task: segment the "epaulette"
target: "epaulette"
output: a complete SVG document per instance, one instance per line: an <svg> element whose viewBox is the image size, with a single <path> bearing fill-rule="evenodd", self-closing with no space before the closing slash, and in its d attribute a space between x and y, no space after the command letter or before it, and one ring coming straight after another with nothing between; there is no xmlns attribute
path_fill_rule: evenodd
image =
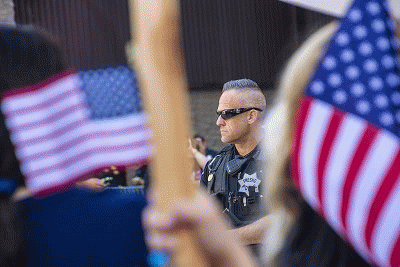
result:
<svg viewBox="0 0 400 267"><path fill-rule="evenodd" d="M231 150L234 146L233 144L228 146L227 146L222 149L211 161L208 166L209 170L209 172L215 172L217 168L218 168L222 161L222 156L224 155Z"/></svg>
<svg viewBox="0 0 400 267"><path fill-rule="evenodd" d="M231 150L234 146L234 144L231 144L227 146L222 149L218 154L223 153L225 153Z"/></svg>
<svg viewBox="0 0 400 267"><path fill-rule="evenodd" d="M207 188L208 192L211 192L211 190L215 182L214 175L214 174L222 162L223 160L223 156L232 149L234 145L233 144L223 148L211 161L208 165L209 172L209 176L207 178Z"/></svg>

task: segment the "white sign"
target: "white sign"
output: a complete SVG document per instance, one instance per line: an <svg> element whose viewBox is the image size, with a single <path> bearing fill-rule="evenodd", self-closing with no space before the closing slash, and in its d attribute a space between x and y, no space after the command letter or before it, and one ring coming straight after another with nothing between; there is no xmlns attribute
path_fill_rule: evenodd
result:
<svg viewBox="0 0 400 267"><path fill-rule="evenodd" d="M354 0L279 0L281 1L308 9L312 10L333 16L338 17L343 17L349 7ZM392 16L397 19L400 19L400 0L388 0L392 12Z"/></svg>

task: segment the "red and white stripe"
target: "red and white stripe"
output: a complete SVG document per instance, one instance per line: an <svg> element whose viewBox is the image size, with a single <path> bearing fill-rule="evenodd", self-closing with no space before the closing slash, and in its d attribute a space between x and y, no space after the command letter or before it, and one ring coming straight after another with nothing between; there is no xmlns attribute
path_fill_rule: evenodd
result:
<svg viewBox="0 0 400 267"><path fill-rule="evenodd" d="M127 165L147 161L150 155L149 131L146 117L143 113L108 119L94 120L90 119L90 111L87 106L84 94L81 90L81 84L78 75L72 72L64 72L36 86L19 89L9 92L3 96L1 104L2 111L6 118L6 124L10 132L10 137L15 147L15 152L21 164L21 170L25 177L27 185L30 189L38 194L48 191L54 191L67 186L85 176L96 172L111 165Z"/></svg>
<svg viewBox="0 0 400 267"><path fill-rule="evenodd" d="M400 146L398 137L354 115L344 112L321 101L305 96L301 101L295 129L294 148L292 159L293 164L294 178L307 202L324 217L340 236L349 241L353 246L366 260L371 261L381 266L400 266Z"/></svg>

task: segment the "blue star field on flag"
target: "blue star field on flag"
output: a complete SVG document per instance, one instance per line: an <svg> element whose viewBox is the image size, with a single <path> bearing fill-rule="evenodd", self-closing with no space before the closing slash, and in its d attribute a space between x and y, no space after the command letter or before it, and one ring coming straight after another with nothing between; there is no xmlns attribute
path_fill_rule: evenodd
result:
<svg viewBox="0 0 400 267"><path fill-rule="evenodd" d="M142 112L142 107L138 87L138 82L132 69L127 66L121 65L120 66L100 68L95 68L86 70L82 70L79 74L83 84L83 90L86 94L88 103L92 113L92 117L95 119L118 117L127 114Z"/></svg>
<svg viewBox="0 0 400 267"><path fill-rule="evenodd" d="M399 131L400 114L399 110L400 104L400 93L398 89L400 84L399 69L397 64L396 51L399 46L398 40L394 35L395 21L389 17L387 5L382 5L380 1L357 1L344 18L341 27L328 48L325 56L322 61L307 92L310 96L332 104L341 109L357 115L398 135Z"/></svg>

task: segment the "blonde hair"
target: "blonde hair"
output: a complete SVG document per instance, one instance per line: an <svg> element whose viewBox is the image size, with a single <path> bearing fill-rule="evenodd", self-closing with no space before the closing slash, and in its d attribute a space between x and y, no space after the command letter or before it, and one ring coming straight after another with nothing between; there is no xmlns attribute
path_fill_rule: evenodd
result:
<svg viewBox="0 0 400 267"><path fill-rule="evenodd" d="M292 139L295 115L297 108L299 99L308 83L315 70L316 66L325 50L327 44L337 29L337 23L333 22L325 26L309 37L306 41L291 57L283 70L278 88L276 103L267 117L265 125L265 130L264 147L266 150L267 164L266 181L264 190L268 207L270 212L270 223L266 233L264 245L263 262L270 266L275 266L277 263L277 258L283 246L288 234L299 215L300 203L299 198L292 192L298 192L287 172L292 144Z"/></svg>

